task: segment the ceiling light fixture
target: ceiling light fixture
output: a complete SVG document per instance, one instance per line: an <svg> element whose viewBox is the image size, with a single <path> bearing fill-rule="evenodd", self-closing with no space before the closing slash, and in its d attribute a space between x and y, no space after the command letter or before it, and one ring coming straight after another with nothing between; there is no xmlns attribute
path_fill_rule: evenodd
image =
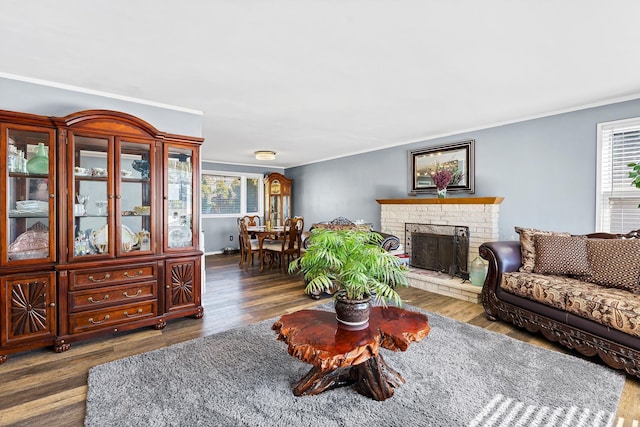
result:
<svg viewBox="0 0 640 427"><path fill-rule="evenodd" d="M258 160L275 160L276 155L276 151L261 150L259 151L255 151L255 158Z"/></svg>

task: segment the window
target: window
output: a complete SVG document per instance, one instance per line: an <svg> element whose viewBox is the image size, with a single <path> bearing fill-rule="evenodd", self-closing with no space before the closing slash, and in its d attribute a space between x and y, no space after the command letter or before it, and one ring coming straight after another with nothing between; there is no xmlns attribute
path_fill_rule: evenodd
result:
<svg viewBox="0 0 640 427"><path fill-rule="evenodd" d="M596 225L599 231L614 233L625 233L640 228L640 190L631 184L631 180L628 176L630 169L627 164L634 162L640 162L640 118L624 120L598 124L598 162L596 198Z"/></svg>
<svg viewBox="0 0 640 427"><path fill-rule="evenodd" d="M203 171L201 181L202 213L204 217L237 216L248 214L262 215L262 200L263 194L262 175L248 174L238 174L226 172Z"/></svg>

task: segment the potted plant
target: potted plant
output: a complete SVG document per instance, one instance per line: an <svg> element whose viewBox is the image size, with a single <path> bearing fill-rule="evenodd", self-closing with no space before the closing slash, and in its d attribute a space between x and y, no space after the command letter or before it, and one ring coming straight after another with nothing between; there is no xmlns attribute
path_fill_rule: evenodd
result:
<svg viewBox="0 0 640 427"><path fill-rule="evenodd" d="M337 320L344 325L355 329L367 327L371 299L385 307L390 301L399 306L403 303L395 288L408 285L405 273L407 269L396 256L389 253L379 245L384 239L379 233L348 229L346 230L312 229L308 247L303 256L292 261L289 267L289 273L302 272L307 283L305 292L309 294L316 292L335 291ZM364 312L365 319L359 317L360 312Z"/></svg>

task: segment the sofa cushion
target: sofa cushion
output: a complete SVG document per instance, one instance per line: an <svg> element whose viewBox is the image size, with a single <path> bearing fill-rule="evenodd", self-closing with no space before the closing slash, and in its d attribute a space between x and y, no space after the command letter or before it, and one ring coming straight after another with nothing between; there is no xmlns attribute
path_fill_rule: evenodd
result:
<svg viewBox="0 0 640 427"><path fill-rule="evenodd" d="M513 272L508 273L503 273L500 286L504 291L523 297L563 310L565 310L567 294L572 287L579 285L580 280L564 276L546 275L533 273Z"/></svg>
<svg viewBox="0 0 640 427"><path fill-rule="evenodd" d="M587 239L587 248L589 260L592 270L592 275L585 278L585 280L607 287L618 288L638 294L640 294L640 239Z"/></svg>
<svg viewBox="0 0 640 427"><path fill-rule="evenodd" d="M553 235L570 236L570 233L564 232L560 232L546 231L530 228L515 227L515 231L520 235L522 262L520 269L521 272L533 272L535 261L535 250L534 235L538 234L549 235Z"/></svg>
<svg viewBox="0 0 640 427"><path fill-rule="evenodd" d="M534 234L535 252L535 262L533 272L543 274L566 275L575 275L586 276L592 273L588 258L586 242L586 238L582 236L569 236Z"/></svg>
<svg viewBox="0 0 640 427"><path fill-rule="evenodd" d="M604 288L600 285L584 282L583 285L572 290L567 294L566 310L576 315L592 320L601 324L640 338L640 295L632 294L625 290L613 288Z"/></svg>

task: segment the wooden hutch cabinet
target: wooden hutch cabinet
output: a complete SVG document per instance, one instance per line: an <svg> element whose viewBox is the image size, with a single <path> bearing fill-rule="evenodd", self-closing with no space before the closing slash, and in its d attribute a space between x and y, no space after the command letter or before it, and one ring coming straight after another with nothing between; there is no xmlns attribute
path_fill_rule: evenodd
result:
<svg viewBox="0 0 640 427"><path fill-rule="evenodd" d="M273 227L279 226L283 226L286 219L292 217L292 207L291 200L292 184L293 180L288 178L281 174L273 172L268 174L264 179L264 189L265 201L264 205L265 213L265 223Z"/></svg>
<svg viewBox="0 0 640 427"><path fill-rule="evenodd" d="M0 151L6 160L0 166L3 193L0 222L5 232L0 240L0 364L9 353L39 346L54 345L57 352L67 350L71 342L97 335L149 326L163 329L168 319L185 316L202 317L199 236L199 150L203 139L162 133L142 120L124 113L104 110L87 110L59 118L0 111Z"/></svg>

